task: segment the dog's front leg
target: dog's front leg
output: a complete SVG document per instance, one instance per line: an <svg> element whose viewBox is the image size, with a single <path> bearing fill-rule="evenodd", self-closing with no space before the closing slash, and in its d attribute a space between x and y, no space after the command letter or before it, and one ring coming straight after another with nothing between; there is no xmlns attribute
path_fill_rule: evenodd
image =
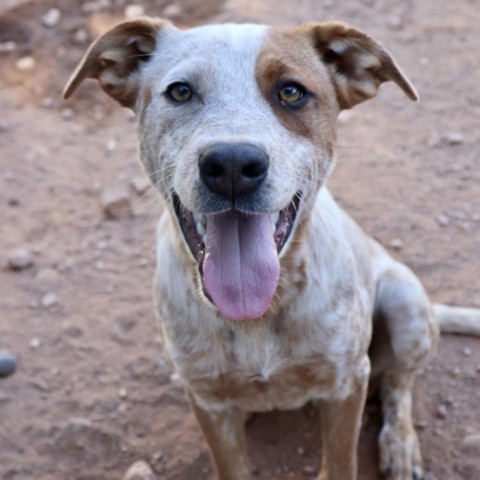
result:
<svg viewBox="0 0 480 480"><path fill-rule="evenodd" d="M192 409L201 428L210 450L212 458L214 462L218 480L246 480L250 479L250 470L246 446L245 430L244 425L246 416L245 413L234 407L230 407L220 410L208 410L200 406L194 395L189 393Z"/></svg>
<svg viewBox="0 0 480 480"><path fill-rule="evenodd" d="M322 436L322 466L318 480L355 480L357 476L357 448L368 383L368 377L359 384L357 389L350 396L343 400L334 400L322 401L320 405L320 413Z"/></svg>

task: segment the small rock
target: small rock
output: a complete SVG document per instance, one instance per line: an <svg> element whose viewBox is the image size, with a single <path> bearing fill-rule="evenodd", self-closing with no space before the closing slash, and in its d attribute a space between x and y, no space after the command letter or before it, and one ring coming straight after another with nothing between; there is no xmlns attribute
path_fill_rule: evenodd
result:
<svg viewBox="0 0 480 480"><path fill-rule="evenodd" d="M4 349L0 349L0 378L4 378L13 374L16 369L17 361L14 355L9 351Z"/></svg>
<svg viewBox="0 0 480 480"><path fill-rule="evenodd" d="M303 456L305 455L305 449L302 447L298 447L297 450L298 455Z"/></svg>
<svg viewBox="0 0 480 480"><path fill-rule="evenodd" d="M437 222L438 222L440 226L445 226L449 225L450 221L449 217L446 215L442 213L437 216Z"/></svg>
<svg viewBox="0 0 480 480"><path fill-rule="evenodd" d="M130 466L122 480L155 480L155 476L152 470L148 464L145 461L141 460L136 462Z"/></svg>
<svg viewBox="0 0 480 480"><path fill-rule="evenodd" d="M32 349L36 349L40 347L41 345L41 340L37 337L35 337L30 340L29 344Z"/></svg>
<svg viewBox="0 0 480 480"><path fill-rule="evenodd" d="M448 415L448 411L445 405L444 404L440 404L437 408L435 415L437 418L442 419L446 419Z"/></svg>
<svg viewBox="0 0 480 480"><path fill-rule="evenodd" d="M466 357L470 357L472 354L472 350L470 348L466 347L465 346L462 350L462 354Z"/></svg>
<svg viewBox="0 0 480 480"><path fill-rule="evenodd" d="M125 388L121 388L118 393L118 394L121 399L126 399L128 397L128 393L126 389Z"/></svg>
<svg viewBox="0 0 480 480"><path fill-rule="evenodd" d="M415 423L415 427L420 430L425 430L429 425L427 421L425 420L420 420L416 422Z"/></svg>
<svg viewBox="0 0 480 480"><path fill-rule="evenodd" d="M125 7L124 14L126 19L131 19L139 17L145 15L145 9L143 5L133 4L132 4Z"/></svg>
<svg viewBox="0 0 480 480"><path fill-rule="evenodd" d="M58 304L58 300L57 296L53 293L49 292L42 296L41 301L41 305L45 308L49 308Z"/></svg>
<svg viewBox="0 0 480 480"><path fill-rule="evenodd" d="M42 24L48 28L52 28L56 26L60 20L61 16L61 11L57 8L52 8L47 11L47 12L42 18Z"/></svg>
<svg viewBox="0 0 480 480"><path fill-rule="evenodd" d="M453 368L452 372L454 376L459 376L461 373L461 369L458 367L454 367L456 368Z"/></svg>
<svg viewBox="0 0 480 480"><path fill-rule="evenodd" d="M170 4L163 9L162 16L169 18L178 17L179 17L181 13L181 9L178 5L174 4Z"/></svg>
<svg viewBox="0 0 480 480"><path fill-rule="evenodd" d="M35 61L33 57L29 56L24 56L26 57L22 57L16 61L15 66L18 70L23 71L32 70L35 66Z"/></svg>
<svg viewBox="0 0 480 480"><path fill-rule="evenodd" d="M403 243L401 239L397 238L391 241L389 245L394 249L397 250L401 250Z"/></svg>
<svg viewBox="0 0 480 480"><path fill-rule="evenodd" d="M12 52L16 50L17 48L17 44L13 41L6 41L4 42L0 42L0 53L8 52Z"/></svg>
<svg viewBox="0 0 480 480"><path fill-rule="evenodd" d="M29 250L25 249L19 249L14 251L9 255L8 262L8 268L16 271L25 269L33 265L33 259L31 254Z"/></svg>
<svg viewBox="0 0 480 480"><path fill-rule="evenodd" d="M82 44L88 41L89 38L88 35L87 31L83 29L79 29L75 31L73 38L73 40L75 43Z"/></svg>
<svg viewBox="0 0 480 480"><path fill-rule="evenodd" d="M135 192L139 195L145 195L152 185L148 178L146 177L137 177L133 179L132 178L131 184Z"/></svg>
<svg viewBox="0 0 480 480"><path fill-rule="evenodd" d="M398 15L392 15L388 20L388 24L392 29L396 30L400 30L402 29L404 25L402 17Z"/></svg>
<svg viewBox="0 0 480 480"><path fill-rule="evenodd" d="M313 466L307 465L303 467L303 473L308 474L306 475L311 475L315 473L315 468Z"/></svg>
<svg viewBox="0 0 480 480"><path fill-rule="evenodd" d="M106 148L108 153L110 153L114 152L117 148L117 141L114 139L110 139L107 143Z"/></svg>
<svg viewBox="0 0 480 480"><path fill-rule="evenodd" d="M62 282L62 277L57 271L50 268L45 268L40 270L37 274L36 278L36 282L44 288L46 287L49 288L56 287Z"/></svg>
<svg viewBox="0 0 480 480"><path fill-rule="evenodd" d="M446 135L445 134L445 139L448 144L453 146L463 144L464 142L464 137L461 133L457 132L451 132Z"/></svg>
<svg viewBox="0 0 480 480"><path fill-rule="evenodd" d="M123 188L119 187L117 188L113 188L106 190L102 193L101 202L102 208L104 212L108 217L116 219L131 216L132 212L130 198L127 190Z"/></svg>
<svg viewBox="0 0 480 480"><path fill-rule="evenodd" d="M31 385L38 390L43 391L41 392L46 392L50 391L50 388L48 384L42 380L37 378L35 378L30 381L30 383Z"/></svg>
<svg viewBox="0 0 480 480"><path fill-rule="evenodd" d="M467 453L476 455L480 455L480 433L475 433L465 436L462 442L462 450Z"/></svg>
<svg viewBox="0 0 480 480"><path fill-rule="evenodd" d="M61 110L60 115L62 119L66 120L70 120L73 116L74 113L72 109L70 108L65 108Z"/></svg>

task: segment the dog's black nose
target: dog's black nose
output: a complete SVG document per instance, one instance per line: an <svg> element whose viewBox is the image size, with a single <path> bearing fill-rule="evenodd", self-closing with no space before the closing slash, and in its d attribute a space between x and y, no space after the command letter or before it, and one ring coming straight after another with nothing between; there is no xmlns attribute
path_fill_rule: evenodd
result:
<svg viewBox="0 0 480 480"><path fill-rule="evenodd" d="M200 156L199 161L200 177L206 186L211 190L231 200L255 191L266 178L269 165L269 158L266 152L256 145L244 143L220 143L209 146Z"/></svg>

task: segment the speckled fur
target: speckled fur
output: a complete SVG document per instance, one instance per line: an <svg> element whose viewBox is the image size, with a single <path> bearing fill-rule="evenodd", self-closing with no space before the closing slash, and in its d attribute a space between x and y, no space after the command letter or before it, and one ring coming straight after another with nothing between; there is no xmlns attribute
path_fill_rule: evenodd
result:
<svg viewBox="0 0 480 480"><path fill-rule="evenodd" d="M411 392L415 374L422 368L434 347L439 330L433 311L420 282L408 268L394 261L377 242L371 239L338 207L324 186L335 161L336 116L342 108L348 108L375 95L381 82L392 80L413 100L416 92L390 56L378 43L359 31L337 23L313 24L283 30L255 25L214 25L181 31L161 19L140 19L117 26L93 45L67 85L64 95L69 96L85 77L96 77L109 95L137 112L142 164L168 205L158 225L156 299L165 347L183 383L211 451L220 480L244 480L250 477L242 422L247 412L297 408L311 400L320 401L324 441L321 480L353 480L356 476L356 449L369 375L381 377L384 423L380 436L381 469L393 480L409 480L422 476L421 456L411 416ZM211 143L220 142L247 141L262 147L270 157L269 175L256 196L255 209L259 212L276 212L286 207L297 190L304 192L293 232L281 255L281 279L271 307L262 318L234 323L223 318L201 293L197 265L185 243L170 201L174 191L189 210L203 214L213 208L197 169L198 157ZM307 85L313 96L305 108L290 112L274 101L275 84L284 76ZM168 85L176 81L189 82L198 94L194 102L174 106L163 93Z"/></svg>

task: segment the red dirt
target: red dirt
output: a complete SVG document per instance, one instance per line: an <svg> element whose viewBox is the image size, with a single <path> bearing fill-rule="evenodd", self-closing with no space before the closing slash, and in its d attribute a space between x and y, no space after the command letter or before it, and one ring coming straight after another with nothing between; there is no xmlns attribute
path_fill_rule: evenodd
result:
<svg viewBox="0 0 480 480"><path fill-rule="evenodd" d="M147 459L161 480L209 478L213 475L206 448L183 393L165 359L156 332L151 289L154 266L154 226L161 207L153 191L142 197L130 190L134 215L116 220L106 219L99 205L100 192L109 187L130 187L131 179L141 178L132 116L103 95L92 82L69 102L59 101L61 88L91 40L122 16L125 1L8 0L0 5L0 42L15 40L17 50L0 54L0 183L1 261L5 263L11 251L20 247L32 250L34 266L19 272L0 269L0 348L10 348L19 358L17 373L0 381L0 478L7 480L117 480L134 460ZM338 144L338 165L329 186L341 204L375 237L418 273L434 301L480 307L478 264L480 224L480 126L480 10L477 0L425 2L304 0L293 4L287 0L254 4L241 0L223 6L221 0L183 0L177 20L186 26L216 19L250 20L277 23L338 19L360 27L386 44L419 90L423 102L413 105L392 85L384 86L377 98L353 110L342 122ZM465 436L480 433L480 358L479 339L443 335L435 358L416 384L415 415L429 480L480 479L480 446L464 446ZM312 478L319 465L320 444L315 408L308 406L298 412L278 412L254 417L247 428L258 480ZM379 423L378 405L367 405L359 455L362 480L376 480L376 445ZM63 12L58 24L50 29L42 25L41 16L56 5ZM167 3L150 0L143 3L147 14L160 15ZM14 63L24 55L32 55L36 64L31 70L19 71ZM53 293L58 301L50 306L42 306L45 293ZM460 144L452 145L451 133L462 133ZM98 4L101 11L87 11Z"/></svg>

